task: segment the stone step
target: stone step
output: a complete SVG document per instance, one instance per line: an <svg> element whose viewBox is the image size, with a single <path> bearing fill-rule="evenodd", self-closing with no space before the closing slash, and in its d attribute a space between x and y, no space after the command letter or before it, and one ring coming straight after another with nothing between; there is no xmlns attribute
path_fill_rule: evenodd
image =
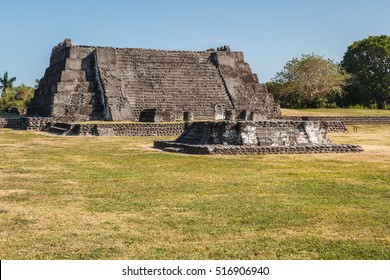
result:
<svg viewBox="0 0 390 280"><path fill-rule="evenodd" d="M51 126L46 129L45 128L45 132L52 133L50 134L63 135L65 134L69 131L66 129L58 127Z"/></svg>
<svg viewBox="0 0 390 280"><path fill-rule="evenodd" d="M64 135L68 133L72 128L72 125L68 123L59 122L52 124L43 131L53 134L60 135Z"/></svg>
<svg viewBox="0 0 390 280"><path fill-rule="evenodd" d="M151 81L190 81L188 82L200 81L204 82L205 81L217 81L219 82L223 80L219 76L214 73L206 73L202 72L197 74L195 71L183 73L166 73L162 74L162 73L157 74L149 72L150 73L144 73L140 74L134 73L130 73L123 71L121 74L121 80L128 80ZM162 71L157 69L156 72Z"/></svg>
<svg viewBox="0 0 390 280"><path fill-rule="evenodd" d="M65 70L80 70L82 66L82 60L78 58L67 58L65 62Z"/></svg>
<svg viewBox="0 0 390 280"><path fill-rule="evenodd" d="M56 91L59 92L70 92L68 93L75 92L84 91L88 91L90 87L90 82L86 81L80 81L76 83L73 81L62 81L58 83L57 82L57 87Z"/></svg>
<svg viewBox="0 0 390 280"><path fill-rule="evenodd" d="M61 73L61 82L66 82L83 81L87 81L85 71L81 70L63 70Z"/></svg>
<svg viewBox="0 0 390 280"><path fill-rule="evenodd" d="M196 69L212 69L217 70L213 63L202 61L203 62L195 61L172 61L168 60L164 61L161 61L154 59L142 61L138 60L123 60L120 59L116 61L118 66L133 67L138 69L142 69L144 65L148 68L174 69L174 70L187 68Z"/></svg>
<svg viewBox="0 0 390 280"><path fill-rule="evenodd" d="M189 82L198 81L221 81L220 77L214 73L203 73L205 72L198 73L194 72L178 73L158 73L160 74L152 73L130 73L125 71L121 73L121 80L132 80L149 81L147 80L154 81L161 81L159 80L166 81L191 81ZM156 70L157 72L161 70Z"/></svg>
<svg viewBox="0 0 390 280"><path fill-rule="evenodd" d="M68 130L70 130L72 126L70 123L61 122L57 122L58 123L54 123L54 125L52 125L53 127L60 128Z"/></svg>
<svg viewBox="0 0 390 280"><path fill-rule="evenodd" d="M117 62L124 63L122 62L127 62L131 61L132 62L149 64L154 63L167 63L171 64L176 63L180 63L185 64L183 63L199 64L203 62L208 60L203 57L195 56L191 55L187 55L187 56L182 54L178 55L165 55L161 56L156 53L149 54L144 52L142 55L132 54L121 55L123 54L117 54Z"/></svg>
<svg viewBox="0 0 390 280"><path fill-rule="evenodd" d="M181 153L183 150L183 148L168 147L164 147L166 148L163 148L163 151L167 152L176 153Z"/></svg>

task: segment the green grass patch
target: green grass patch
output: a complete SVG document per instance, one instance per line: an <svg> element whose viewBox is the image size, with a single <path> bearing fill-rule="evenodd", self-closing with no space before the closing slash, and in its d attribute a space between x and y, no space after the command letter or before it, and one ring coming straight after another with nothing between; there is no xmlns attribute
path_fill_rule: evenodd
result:
<svg viewBox="0 0 390 280"><path fill-rule="evenodd" d="M346 109L340 108L330 109L326 108L314 109L286 109L282 108L281 111L283 116L390 116L390 110L365 109Z"/></svg>
<svg viewBox="0 0 390 280"><path fill-rule="evenodd" d="M151 148L153 141L162 137L58 137L35 132L0 129L0 226L0 259L390 259L390 126L366 126L360 125L357 133L352 132L329 135L337 143L359 143L367 150L363 153L355 154L270 155L248 156L202 156L165 153Z"/></svg>

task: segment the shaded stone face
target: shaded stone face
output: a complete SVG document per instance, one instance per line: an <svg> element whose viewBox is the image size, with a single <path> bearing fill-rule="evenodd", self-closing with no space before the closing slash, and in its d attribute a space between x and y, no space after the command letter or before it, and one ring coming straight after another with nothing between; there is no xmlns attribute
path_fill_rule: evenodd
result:
<svg viewBox="0 0 390 280"><path fill-rule="evenodd" d="M327 136L327 129L326 124L321 122L295 121L270 120L268 121L260 121L256 122L250 121L228 121L206 122L195 122L188 125L185 132L175 141L179 143L185 143L198 145L211 144L238 145L277 146L297 146L317 144L329 144L330 142Z"/></svg>
<svg viewBox="0 0 390 280"><path fill-rule="evenodd" d="M71 40L67 39L53 49L49 65L31 102L28 115L84 120L102 119L111 120L126 120L139 121L143 112L156 112L154 121L183 120L183 112L190 112L194 120L221 120L226 118L225 111L240 114L245 111L253 120L274 118L280 116L280 109L274 102L272 95L268 94L265 85L261 84L244 59L243 52L232 52L228 46L206 51L172 51L126 48L79 46L72 45ZM233 120L239 115L227 116Z"/></svg>

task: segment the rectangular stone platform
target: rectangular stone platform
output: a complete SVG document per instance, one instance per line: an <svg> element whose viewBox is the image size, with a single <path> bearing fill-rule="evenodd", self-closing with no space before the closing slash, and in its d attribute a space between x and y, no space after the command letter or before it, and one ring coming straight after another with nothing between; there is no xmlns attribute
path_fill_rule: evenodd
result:
<svg viewBox="0 0 390 280"><path fill-rule="evenodd" d="M153 146L168 152L179 152L193 154L220 154L229 155L252 154L286 154L321 153L336 153L359 152L363 151L362 147L355 145L343 145L333 144L327 136L328 128L328 124L323 122L303 121L264 120L266 121L228 121L198 122L186 123L185 131L174 141L156 141Z"/></svg>

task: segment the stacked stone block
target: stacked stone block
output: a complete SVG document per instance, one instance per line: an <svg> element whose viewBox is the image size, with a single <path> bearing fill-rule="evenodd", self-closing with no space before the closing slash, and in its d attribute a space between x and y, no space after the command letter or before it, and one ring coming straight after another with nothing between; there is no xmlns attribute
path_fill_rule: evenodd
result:
<svg viewBox="0 0 390 280"><path fill-rule="evenodd" d="M304 154L327 153L358 153L363 151L362 147L358 145L340 144L323 144L300 146L262 146L228 145L198 145L178 143L173 141L154 141L154 147L156 148L165 150L169 148L173 151L190 154L197 154L212 155L216 154L223 155L247 155L270 154Z"/></svg>
<svg viewBox="0 0 390 280"><path fill-rule="evenodd" d="M184 130L184 123L151 123L153 124L145 123L121 123L117 124L75 124L72 130L73 135L88 136L171 136L180 135Z"/></svg>
<svg viewBox="0 0 390 280"><path fill-rule="evenodd" d="M21 119L19 118L0 118L0 128L18 129L23 129L23 125Z"/></svg>
<svg viewBox="0 0 390 280"><path fill-rule="evenodd" d="M283 120L310 121L321 121L331 123L343 122L345 125L360 124L390 124L390 116L283 116L278 118Z"/></svg>

